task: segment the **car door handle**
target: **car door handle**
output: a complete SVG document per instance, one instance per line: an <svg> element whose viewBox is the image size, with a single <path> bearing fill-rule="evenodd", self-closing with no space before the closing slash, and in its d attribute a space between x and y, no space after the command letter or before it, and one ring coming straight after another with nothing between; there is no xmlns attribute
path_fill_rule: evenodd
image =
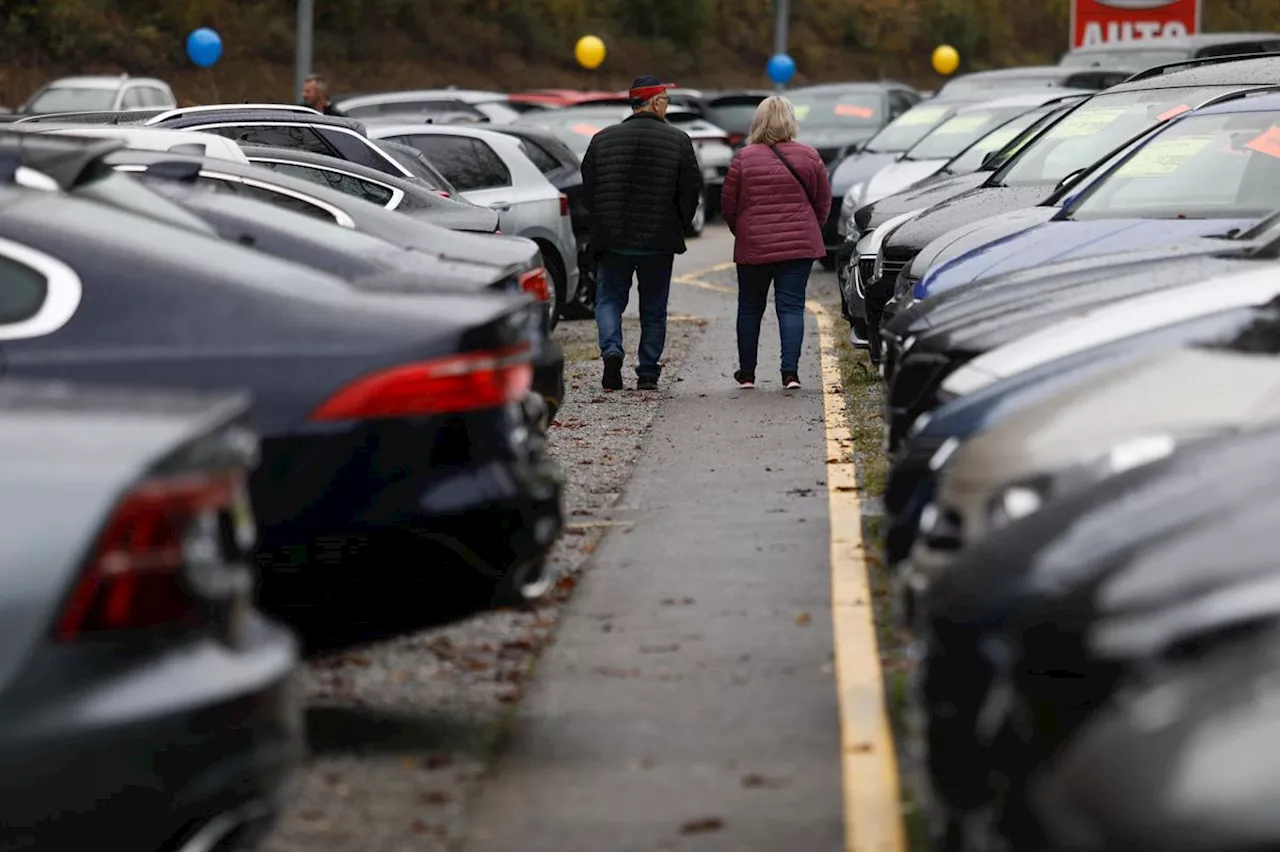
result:
<svg viewBox="0 0 1280 852"><path fill-rule="evenodd" d="M505 212L510 210L512 205L510 203L502 202L496 202L489 205L490 209L500 212Z"/></svg>

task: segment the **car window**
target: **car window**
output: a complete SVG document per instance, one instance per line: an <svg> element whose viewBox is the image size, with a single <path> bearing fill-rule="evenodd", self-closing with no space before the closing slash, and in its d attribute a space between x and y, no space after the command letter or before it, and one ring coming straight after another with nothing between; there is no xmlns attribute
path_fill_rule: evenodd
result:
<svg viewBox="0 0 1280 852"><path fill-rule="evenodd" d="M730 102L728 103L719 103L711 108L711 118L718 125L729 131L743 133L748 129L758 107L758 102Z"/></svg>
<svg viewBox="0 0 1280 852"><path fill-rule="evenodd" d="M108 111L113 108L117 89L90 88L54 87L45 90L36 96L26 108L28 113L85 112Z"/></svg>
<svg viewBox="0 0 1280 852"><path fill-rule="evenodd" d="M561 167L559 162L543 147L529 139L519 139L519 144L522 150L544 175L553 172Z"/></svg>
<svg viewBox="0 0 1280 852"><path fill-rule="evenodd" d="M904 158L910 160L928 160L951 159L1007 121L1023 112L1024 107L969 110L953 116L939 125L919 142L905 153Z"/></svg>
<svg viewBox="0 0 1280 852"><path fill-rule="evenodd" d="M48 282L44 274L26 265L4 256L0 254L0 324L11 324L25 321L33 317L38 313L46 298Z"/></svg>
<svg viewBox="0 0 1280 852"><path fill-rule="evenodd" d="M1226 86L1192 88L1182 87L1098 94L1084 102L1027 147L996 177L1004 186L1053 185L1072 172L1088 167L1133 137L1158 123L1188 110L1219 93L1235 88Z"/></svg>
<svg viewBox="0 0 1280 852"><path fill-rule="evenodd" d="M238 194L284 209L299 213L331 223L336 223L336 218L325 209L305 200L261 187L241 184L238 188Z"/></svg>
<svg viewBox="0 0 1280 852"><path fill-rule="evenodd" d="M884 104L881 95L874 91L838 91L796 92L790 98L794 107L797 121L802 131L807 131L846 128L862 128L873 129L884 122L883 110Z"/></svg>
<svg viewBox="0 0 1280 852"><path fill-rule="evenodd" d="M143 88L135 86L127 89L124 94L121 104L122 109L138 109L150 106L146 101Z"/></svg>
<svg viewBox="0 0 1280 852"><path fill-rule="evenodd" d="M304 164L255 161L253 163L296 178L303 179L362 199L381 206L386 206L394 196L394 191L387 186L346 173L312 167Z"/></svg>
<svg viewBox="0 0 1280 852"><path fill-rule="evenodd" d="M168 107L172 106L174 102L171 96L164 90L157 87L143 87L144 99L149 107Z"/></svg>
<svg viewBox="0 0 1280 852"><path fill-rule="evenodd" d="M888 98L890 109L890 119L895 118L907 112L917 101L907 93L899 90L895 90L888 93Z"/></svg>
<svg viewBox="0 0 1280 852"><path fill-rule="evenodd" d="M967 149L947 164L946 169L951 174L967 174L975 172L980 169L986 156L992 152L1001 150L1038 122L1044 119L1047 114L1041 111L1034 111L1017 117L992 130L975 142Z"/></svg>
<svg viewBox="0 0 1280 852"><path fill-rule="evenodd" d="M1086 195L1072 206L1071 218L1083 219L1123 216L1147 218L1250 218L1274 211L1280 194L1280 112L1247 113L1188 117L1162 131L1125 157L1111 172L1089 188Z"/></svg>
<svg viewBox="0 0 1280 852"><path fill-rule="evenodd" d="M307 151L331 156L335 153L330 147L313 129L300 125L285 125L243 125L201 128L194 128L215 133L244 144L287 148Z"/></svg>
<svg viewBox="0 0 1280 852"><path fill-rule="evenodd" d="M912 108L880 130L868 143L866 149L870 153L902 153L910 148L942 122L955 113L955 107L932 104L921 104Z"/></svg>
<svg viewBox="0 0 1280 852"><path fill-rule="evenodd" d="M402 139L422 151L429 159L460 192L510 185L510 177L505 165L488 146L467 137L442 135L407 136Z"/></svg>

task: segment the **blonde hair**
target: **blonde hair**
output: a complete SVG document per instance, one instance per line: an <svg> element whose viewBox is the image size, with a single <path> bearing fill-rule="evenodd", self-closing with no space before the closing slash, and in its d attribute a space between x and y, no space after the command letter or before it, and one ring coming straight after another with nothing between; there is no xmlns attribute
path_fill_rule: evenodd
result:
<svg viewBox="0 0 1280 852"><path fill-rule="evenodd" d="M761 144L772 145L794 140L798 130L794 107L785 97L774 95L766 98L759 104L751 122L748 139L748 144Z"/></svg>

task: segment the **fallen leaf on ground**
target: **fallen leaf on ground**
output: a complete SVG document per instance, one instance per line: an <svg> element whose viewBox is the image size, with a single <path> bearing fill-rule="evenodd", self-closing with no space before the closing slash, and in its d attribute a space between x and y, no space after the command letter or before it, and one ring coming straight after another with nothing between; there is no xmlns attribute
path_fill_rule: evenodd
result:
<svg viewBox="0 0 1280 852"><path fill-rule="evenodd" d="M422 763L427 769L434 770L450 766L453 762L453 758L450 754L440 753L429 755L423 759Z"/></svg>
<svg viewBox="0 0 1280 852"><path fill-rule="evenodd" d="M807 626L811 623L812 619L809 613L801 613L796 616L795 623L798 626Z"/></svg>
<svg viewBox="0 0 1280 852"><path fill-rule="evenodd" d="M656 653L667 653L677 651L682 647L678 644L670 644L667 645L641 646L640 651L645 654Z"/></svg>
<svg viewBox="0 0 1280 852"><path fill-rule="evenodd" d="M850 750L856 753L868 753L874 750L871 742L861 742L850 747Z"/></svg>
<svg viewBox="0 0 1280 852"><path fill-rule="evenodd" d="M588 554L594 553L598 546L598 543L594 541L590 541L583 544L581 548L581 551Z"/></svg>
<svg viewBox="0 0 1280 852"><path fill-rule="evenodd" d="M415 819L410 823L410 827L413 832L417 834L421 834L427 832L427 826L421 819Z"/></svg>
<svg viewBox="0 0 1280 852"><path fill-rule="evenodd" d="M708 818L697 819L689 821L683 824L680 829L680 833L686 835L706 833L723 829L725 824L723 819L716 817L706 817Z"/></svg>
<svg viewBox="0 0 1280 852"><path fill-rule="evenodd" d="M753 789L761 788L780 789L790 786L790 780L783 778L770 778L762 774L756 773L750 773L742 777L741 782L743 787Z"/></svg>
<svg viewBox="0 0 1280 852"><path fill-rule="evenodd" d="M452 801L452 795L446 791L434 790L427 793L423 796L424 801L430 804L437 805L446 804Z"/></svg>
<svg viewBox="0 0 1280 852"><path fill-rule="evenodd" d="M404 684L409 678L409 674L407 671L400 669L396 669L391 671L390 678L391 682L395 684Z"/></svg>

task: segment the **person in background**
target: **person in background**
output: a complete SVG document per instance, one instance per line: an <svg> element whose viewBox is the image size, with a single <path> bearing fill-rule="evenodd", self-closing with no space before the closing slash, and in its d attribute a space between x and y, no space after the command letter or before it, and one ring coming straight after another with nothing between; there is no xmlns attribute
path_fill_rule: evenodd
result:
<svg viewBox="0 0 1280 852"><path fill-rule="evenodd" d="M332 116L345 117L344 113L334 107L329 100L327 79L321 74L311 74L305 79L302 92L302 98L303 104L324 114Z"/></svg>
<svg viewBox="0 0 1280 852"><path fill-rule="evenodd" d="M781 346L781 379L784 389L800 389L798 366L803 341L807 282L814 261L826 254L821 227L829 213L832 200L827 171L818 151L795 140L797 125L794 109L787 99L773 95L760 103L752 120L746 146L735 156L724 184L721 211L724 220L735 237L734 256L739 286L737 328L739 367L733 378L743 388L754 388L760 330L771 283L774 289Z"/></svg>
<svg viewBox="0 0 1280 852"><path fill-rule="evenodd" d="M621 318L628 303L633 277L638 279L641 330L637 368L637 390L657 390L667 326L667 310L674 256L686 250L684 235L691 224L703 191L701 172L689 134L665 122L669 84L650 74L634 79L629 92L633 114L620 123L600 130L592 139L581 163L584 203L592 222L594 248L599 254L597 269L596 317L603 368L602 387L607 390L622 390L623 343Z"/></svg>

